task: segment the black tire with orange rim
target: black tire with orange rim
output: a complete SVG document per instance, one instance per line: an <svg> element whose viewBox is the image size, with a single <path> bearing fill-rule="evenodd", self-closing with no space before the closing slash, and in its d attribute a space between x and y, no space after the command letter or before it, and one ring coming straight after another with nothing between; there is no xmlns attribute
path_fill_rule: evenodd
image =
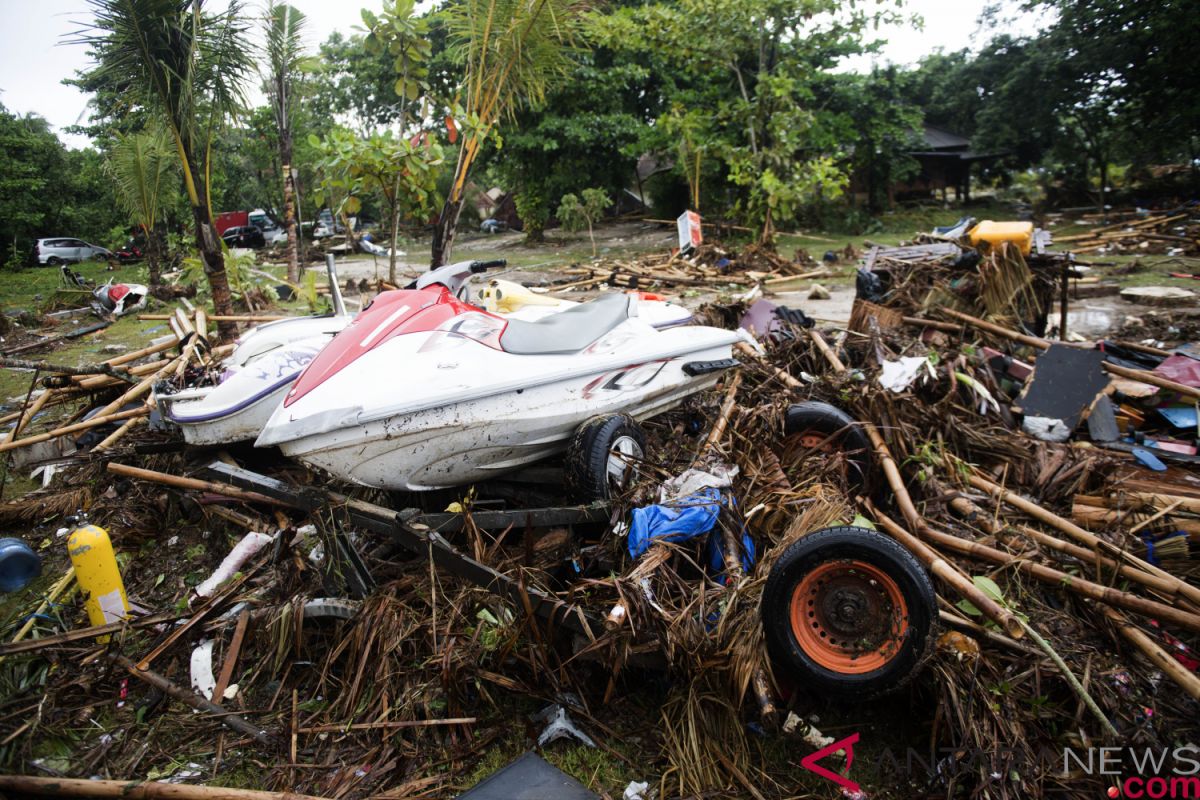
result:
<svg viewBox="0 0 1200 800"><path fill-rule="evenodd" d="M806 451L819 451L827 453L840 453L844 456L847 482L851 487L869 492L871 488L872 450L869 439L859 423L845 412L829 403L817 401L807 401L791 405L785 413L783 447L785 455L802 453Z"/></svg>
<svg viewBox="0 0 1200 800"><path fill-rule="evenodd" d="M900 687L916 673L933 639L932 632L937 617L934 590L928 575L913 555L892 539L869 529L847 526L814 531L787 548L772 566L760 605L766 642L776 669L807 691L852 700L866 700Z"/></svg>

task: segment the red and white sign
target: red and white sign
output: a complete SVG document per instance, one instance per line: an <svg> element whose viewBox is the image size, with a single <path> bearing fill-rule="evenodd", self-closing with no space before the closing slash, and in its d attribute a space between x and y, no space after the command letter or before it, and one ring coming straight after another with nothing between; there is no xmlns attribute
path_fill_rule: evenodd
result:
<svg viewBox="0 0 1200 800"><path fill-rule="evenodd" d="M679 216L677 220L679 247L681 252L698 247L702 243L701 218L698 213L688 210Z"/></svg>

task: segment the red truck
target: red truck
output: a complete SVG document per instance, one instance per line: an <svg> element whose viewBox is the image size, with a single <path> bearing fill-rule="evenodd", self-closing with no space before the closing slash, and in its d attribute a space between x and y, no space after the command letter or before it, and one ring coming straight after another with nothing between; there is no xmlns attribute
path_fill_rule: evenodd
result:
<svg viewBox="0 0 1200 800"><path fill-rule="evenodd" d="M251 212L245 211L231 211L229 212L223 212L217 215L215 222L218 236L222 236L228 228L237 227L244 227L250 225L249 217Z"/></svg>

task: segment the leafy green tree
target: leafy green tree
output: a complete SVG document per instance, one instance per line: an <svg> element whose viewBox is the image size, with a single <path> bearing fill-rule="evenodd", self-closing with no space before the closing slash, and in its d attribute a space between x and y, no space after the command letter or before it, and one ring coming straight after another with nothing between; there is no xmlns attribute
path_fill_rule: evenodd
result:
<svg viewBox="0 0 1200 800"><path fill-rule="evenodd" d="M42 227L51 213L55 182L64 177L66 161L62 146L43 118L32 115L18 116L0 106L0 232L8 262L13 265L24 261L35 239L42 234Z"/></svg>
<svg viewBox="0 0 1200 800"><path fill-rule="evenodd" d="M369 51L365 44L365 37L361 35L347 37L335 31L318 47L319 70L312 77L312 105L331 115L354 122L364 130L393 124L399 116L394 89L396 80L393 57L384 50Z"/></svg>
<svg viewBox="0 0 1200 800"><path fill-rule="evenodd" d="M828 112L815 102L814 89L821 75L842 56L860 50L860 33L869 23L894 18L887 3L877 4L874 11L829 0L664 0L619 9L596 23L596 38L606 46L663 54L680 78L666 88L673 109L664 127L677 135L681 167L690 180L693 202L699 200L699 178L707 158L719 160L722 182L734 186L733 210L759 229L761 241L772 241L777 220L793 218L803 204L817 197L836 198L848 179L842 164L844 144L828 134Z"/></svg>
<svg viewBox="0 0 1200 800"><path fill-rule="evenodd" d="M240 3L234 0L222 14L208 14L203 9L203 0L88 0L94 15L90 27L79 33L76 41L87 45L96 64L87 77L109 90L122 92L135 104L151 110L161 120L174 144L179 159L185 189L192 212L196 242L208 281L216 314L231 314L233 309L223 250L213 221L209 192L212 146L217 132L242 106L242 87L254 64L245 34L247 23ZM236 324L223 322L218 326L223 338L236 336Z"/></svg>
<svg viewBox="0 0 1200 800"><path fill-rule="evenodd" d="M465 68L456 115L460 129L458 157L452 182L434 232L430 264L435 267L447 263L461 213L468 176L485 143L496 134L502 119L510 119L523 107L537 107L544 99L548 90L567 75L572 65L570 55L577 45L584 6L580 0L458 0L444 9L450 51Z"/></svg>
<svg viewBox="0 0 1200 800"><path fill-rule="evenodd" d="M158 225L162 197L168 192L177 158L167 135L159 128L140 133L118 135L106 162L106 170L115 188L118 203L128 215L130 221L142 230L146 243L146 257L151 288L160 284L160 240Z"/></svg>
<svg viewBox="0 0 1200 800"><path fill-rule="evenodd" d="M920 133L922 118L921 108L905 103L901 98L899 71L893 67L874 71L867 75L838 75L834 83L831 107L840 112L845 127L839 138L851 142L850 161L852 170L865 186L869 211L878 212L891 205L891 186L910 177L918 171L920 165L907 153L921 149Z"/></svg>
<svg viewBox="0 0 1200 800"><path fill-rule="evenodd" d="M598 255L593 229L595 223L601 219L605 211L613 202L603 189L589 188L582 191L582 199L571 193L564 195L558 208L556 215L568 231L579 231L586 228L592 245L593 259Z"/></svg>
<svg viewBox="0 0 1200 800"><path fill-rule="evenodd" d="M596 185L615 196L628 187L633 178L644 132L650 120L641 110L642 90L650 81L649 69L621 58L604 48L578 54L569 78L548 94L545 102L540 108L520 110L500 149L489 147L484 158L489 172L495 174L500 184L511 191L529 241L540 241L551 211L563 195Z"/></svg>
<svg viewBox="0 0 1200 800"><path fill-rule="evenodd" d="M300 75L310 67L303 53L302 34L306 17L291 5L277 4L272 0L266 11L267 30L266 41L266 67L265 82L277 132L279 155L279 168L283 189L283 224L287 234L287 278L292 283L299 281L299 234L296 217L296 194L293 140L293 115L299 92Z"/></svg>
<svg viewBox="0 0 1200 800"><path fill-rule="evenodd" d="M400 220L405 213L425 219L434 207L437 171L443 160L441 147L425 135L406 139L397 137L389 131L361 137L346 129L335 129L319 144L322 185L318 192L318 200L329 200L331 209L345 220L346 229L350 229L348 215L357 213L364 206L364 198L372 193L382 198L388 212L391 249L389 260L389 282L396 283L396 253Z"/></svg>

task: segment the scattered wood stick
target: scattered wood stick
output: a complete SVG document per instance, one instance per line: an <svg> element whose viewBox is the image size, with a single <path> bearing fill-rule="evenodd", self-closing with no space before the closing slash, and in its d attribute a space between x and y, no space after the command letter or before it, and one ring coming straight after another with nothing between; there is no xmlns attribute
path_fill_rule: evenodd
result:
<svg viewBox="0 0 1200 800"><path fill-rule="evenodd" d="M1162 578L1171 586L1174 594L1184 597L1192 604L1200 605L1200 589L1187 583L1125 550L1121 549L1079 526L1000 486L975 473L971 473L967 479L971 485L1039 520L1067 534L1078 541L1094 549L1102 550L1115 558L1122 560L1140 570Z"/></svg>
<svg viewBox="0 0 1200 800"><path fill-rule="evenodd" d="M1011 554L985 545L935 530L926 524L921 534L930 542L962 555L1005 567L1012 567L1042 582L1056 586L1072 593L1166 622L1194 632L1200 632L1200 616L1162 603L1108 587L1050 567L1015 557ZM874 515L889 532L900 527L893 521L878 511Z"/></svg>
<svg viewBox="0 0 1200 800"><path fill-rule="evenodd" d="M27 405L18 421L4 439L5 442L13 442L22 431L43 407L53 394L52 390L44 390L33 402L31 405Z"/></svg>
<svg viewBox="0 0 1200 800"><path fill-rule="evenodd" d="M41 603L17 632L11 641L12 645L20 642L32 631L37 617L45 613L50 608L50 604L56 601L73 583L75 576L74 566L70 566L62 577L50 589ZM0 656L1 663L5 656Z"/></svg>
<svg viewBox="0 0 1200 800"><path fill-rule="evenodd" d="M1200 700L1200 678L1174 658L1147 634L1131 622L1121 613L1105 605L1100 608L1114 624L1119 632L1181 688L1194 699Z"/></svg>
<svg viewBox="0 0 1200 800"><path fill-rule="evenodd" d="M206 319L210 322L267 322L290 318L294 315L209 315ZM169 314L139 314L137 318L142 321L170 321L173 317Z"/></svg>
<svg viewBox="0 0 1200 800"><path fill-rule="evenodd" d="M829 346L821 333L814 328L809 328L808 333L810 338L825 358L837 372L842 373L846 371L845 367L838 357Z"/></svg>
<svg viewBox="0 0 1200 800"><path fill-rule="evenodd" d="M137 425L144 424L149 420L146 416L134 417L127 420L115 431L92 448L91 453L100 452L109 448Z"/></svg>
<svg viewBox="0 0 1200 800"><path fill-rule="evenodd" d="M1115 739L1119 735L1116 729L1091 696L1071 671L1066 663L1050 644L1032 625L1022 620L1021 623L1028 633L1031 639L1040 646L1056 665L1060 673L1076 694L1084 703L1101 724L1104 729Z"/></svg>
<svg viewBox="0 0 1200 800"><path fill-rule="evenodd" d="M0 367L16 369L26 369L72 376L105 375L129 383L136 383L136 379L126 371L117 369L106 363L93 364L76 367L63 366L40 361L28 361L0 355Z"/></svg>
<svg viewBox="0 0 1200 800"><path fill-rule="evenodd" d="M742 380L742 375L740 371L733 375L728 384L725 397L716 420L700 449L700 453L703 454L716 446L724 435L726 429L736 407L736 395Z"/></svg>
<svg viewBox="0 0 1200 800"><path fill-rule="evenodd" d="M98 626L76 629L62 633L30 640L14 641L8 644L0 645L0 658L16 654L35 651L47 648L118 633L124 630L149 627L177 620L182 616L174 612L164 612L134 619L126 619Z"/></svg>
<svg viewBox="0 0 1200 800"><path fill-rule="evenodd" d="M19 775L0 775L0 790L19 795L26 794L78 798L122 798L126 800L327 800L320 797L289 792L276 792L203 785L173 784L150 781L96 780L42 777Z"/></svg>
<svg viewBox="0 0 1200 800"><path fill-rule="evenodd" d="M45 433L31 436L11 442L0 443L0 452L24 447L53 439L65 435L79 432L110 423L125 420L132 417L145 416L149 415L149 409L143 406L129 411L113 413L106 416L98 415L88 420L61 427Z"/></svg>
<svg viewBox="0 0 1200 800"><path fill-rule="evenodd" d="M1200 399L1200 388L1188 386L1162 377L1150 371L1133 369L1106 362L1101 365L1110 374L1163 388L1185 396ZM940 312L980 329L1038 349L1047 349L1051 343L1047 340L1019 333L999 325L942 306Z"/></svg>
<svg viewBox="0 0 1200 800"><path fill-rule="evenodd" d="M230 684L245 636L250 618L250 612L249 608L244 608L239 614L235 629L229 645L221 671L213 691L213 698L218 701L222 699L226 690Z"/></svg>
<svg viewBox="0 0 1200 800"><path fill-rule="evenodd" d="M301 734L332 733L372 730L384 730L467 724L473 724L477 722L477 717L461 717L455 718L419 720L409 721L388 721L346 724L346 725L331 724L297 728L297 732Z"/></svg>
<svg viewBox="0 0 1200 800"><path fill-rule="evenodd" d="M275 747L278 743L263 730L247 722L241 717L191 691L178 686L159 674L145 669L141 669L128 657L115 653L110 658L134 676L194 709L214 715L221 724L268 747Z"/></svg>
<svg viewBox="0 0 1200 800"><path fill-rule="evenodd" d="M903 545L921 561L930 572L951 587L957 594L980 610L986 617L1002 627L1014 639L1020 638L1024 632L1019 620L1012 611L1002 606L981 590L956 566L942 557L940 553L927 543L885 516L868 500L860 500L861 504L879 521L886 532ZM915 526L924 535L925 525Z"/></svg>
<svg viewBox="0 0 1200 800"><path fill-rule="evenodd" d="M141 349L122 354L106 361L104 363L112 367L117 366L135 361L143 357L160 353L174 348L177 344L179 340L168 339L156 345L152 345Z"/></svg>
<svg viewBox="0 0 1200 800"><path fill-rule="evenodd" d="M289 503L255 492L240 489L228 484L184 477L135 467L114 462L110 462L107 466L108 471L128 477L146 480L182 489L210 492L219 494L248 502L260 503L285 507L292 507Z"/></svg>

